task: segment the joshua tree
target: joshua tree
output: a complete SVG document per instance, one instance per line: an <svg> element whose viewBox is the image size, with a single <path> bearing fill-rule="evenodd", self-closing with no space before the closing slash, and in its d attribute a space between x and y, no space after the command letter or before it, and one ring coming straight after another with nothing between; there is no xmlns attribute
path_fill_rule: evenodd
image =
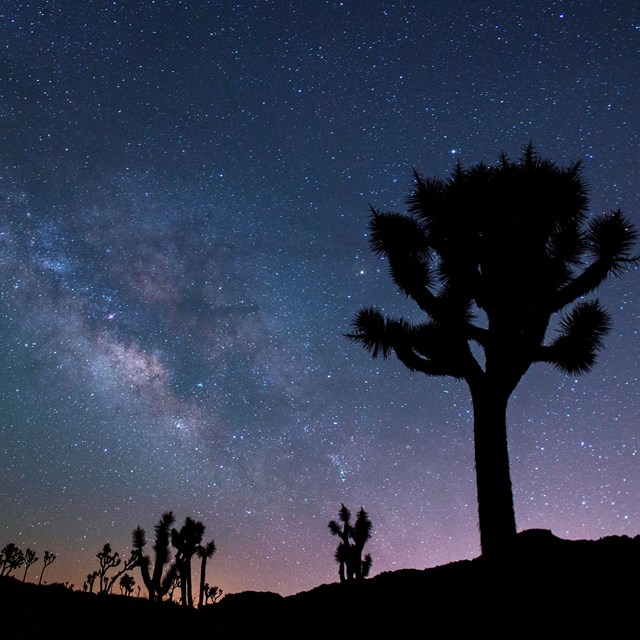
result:
<svg viewBox="0 0 640 640"><path fill-rule="evenodd" d="M94 583L98 577L98 571L93 571L92 573L88 574L87 579L90 588L90 592L93 592Z"/></svg>
<svg viewBox="0 0 640 640"><path fill-rule="evenodd" d="M206 568L207 560L211 558L217 550L213 539L205 545L198 545L196 549L196 554L201 560L200 584L199 595L199 600L198 607L201 608L205 603L205 588Z"/></svg>
<svg viewBox="0 0 640 640"><path fill-rule="evenodd" d="M333 520L329 522L328 526L332 534L338 536L341 541L336 551L335 556L336 561L339 565L339 574L340 582L344 582L346 578L346 574L345 570L350 559L350 551L351 545L349 539L351 531L350 521L351 513L343 503L339 512L339 520L343 527L337 522Z"/></svg>
<svg viewBox="0 0 640 640"><path fill-rule="evenodd" d="M38 584L40 585L42 581L43 574L47 567L54 562L56 558L56 554L50 552L45 550L43 559L44 565L42 571L40 575Z"/></svg>
<svg viewBox="0 0 640 640"><path fill-rule="evenodd" d="M168 585L168 601L173 602L174 593L176 589L181 589L181 580L180 575L177 569L177 566L173 562L172 566L174 570L171 575L171 579Z"/></svg>
<svg viewBox="0 0 640 640"><path fill-rule="evenodd" d="M9 576L11 572L19 568L25 561L24 553L13 543L8 543L0 552L0 561L2 565L0 568L0 575L5 575Z"/></svg>
<svg viewBox="0 0 640 640"><path fill-rule="evenodd" d="M125 594L129 596L133 593L133 588L135 584L135 580L132 576L128 574L124 574L120 579L119 583L120 589L121 594Z"/></svg>
<svg viewBox="0 0 640 640"><path fill-rule="evenodd" d="M371 536L372 524L367 513L362 507L359 511L354 526L350 524L351 512L342 504L339 514L339 519L343 526L333 520L329 522L328 526L332 534L338 536L341 541L336 550L334 557L339 566L340 583L346 580L360 580L369 574L372 564L370 553L362 561L362 554L364 546Z"/></svg>
<svg viewBox="0 0 640 640"><path fill-rule="evenodd" d="M202 540L205 528L203 524L187 517L184 524L180 530L172 529L171 534L171 540L172 544L177 550L176 559L176 563L180 577L182 596L181 600L184 606L193 606L191 576L191 560Z"/></svg>
<svg viewBox="0 0 640 640"><path fill-rule="evenodd" d="M150 573L150 558L144 555L144 548L146 544L146 535L144 529L138 526L133 533L133 549L137 556L144 584L148 590L150 600L161 601L171 586L176 570L175 564L170 565L168 572L163 578L164 567L170 562L171 554L169 546L170 542L170 531L174 521L173 512L165 512L160 519L155 527L156 538L153 548L155 556L155 561L152 573Z"/></svg>
<svg viewBox="0 0 640 640"><path fill-rule="evenodd" d="M349 564L351 560L351 545L341 542L338 546L333 557L339 566L339 576L340 582L344 582L347 578L348 573L344 570Z"/></svg>
<svg viewBox="0 0 640 640"><path fill-rule="evenodd" d="M88 574L85 583L88 587L89 592L92 594L95 581L98 576L98 571L92 571L94 572Z"/></svg>
<svg viewBox="0 0 640 640"><path fill-rule="evenodd" d="M31 565L33 565L38 559L36 552L28 548L27 549L24 555L24 559L25 569L23 577L23 582L26 581L27 572Z"/></svg>
<svg viewBox="0 0 640 640"><path fill-rule="evenodd" d="M109 543L106 543L103 548L96 556L99 559L100 567L97 573L99 580L99 593L104 594L111 593L113 586L120 576L133 569L138 563L138 555L134 549L132 549L130 558L122 564L122 560L117 552L113 552ZM110 569L114 569L117 567L121 567L119 571L107 578L107 573Z"/></svg>
<svg viewBox="0 0 640 640"><path fill-rule="evenodd" d="M364 546L371 537L372 524L365 509L361 508L357 516L355 524L351 532L351 537L353 541L352 552L354 557L353 564L356 579L361 579L368 576L372 565L372 560L370 554L366 555L364 560L362 560L362 554Z"/></svg>
<svg viewBox="0 0 640 640"><path fill-rule="evenodd" d="M216 603L222 596L223 590L215 586L210 586L206 582L204 586L205 588L204 590L207 604L209 600L213 603Z"/></svg>
<svg viewBox="0 0 640 640"><path fill-rule="evenodd" d="M563 169L537 156L530 144L518 162L511 162L503 155L496 167L480 164L467 170L458 166L449 180L425 179L415 172L415 186L408 200L409 215L372 210L370 243L374 253L387 259L394 284L426 314L427 320L421 324L385 317L378 308L363 309L356 315L349 338L363 345L374 357L394 355L409 369L431 376L449 376L466 381L470 391L474 417L475 463L480 534L483 554L492 556L509 547L516 533L507 443L506 407L511 394L532 363L544 362L573 375L590 371L609 327L609 316L596 300L583 301L611 274L617 275L638 259L632 253L637 231L619 210L587 219L587 194L579 162ZM567 309L555 338L545 343L545 335L552 316ZM484 355L478 359L470 344L474 342Z"/></svg>
<svg viewBox="0 0 640 640"><path fill-rule="evenodd" d="M98 569L99 587L99 593L106 593L108 585L108 578L105 577L109 569L114 568L120 565L121 561L118 552L113 552L109 543L106 542L102 550L95 555L99 560L100 568Z"/></svg>
<svg viewBox="0 0 640 640"><path fill-rule="evenodd" d="M114 585L121 576L125 576L128 572L133 570L138 564L138 558L137 554L133 548L132 550L129 559L125 560L120 569L114 574L108 578L107 593L111 593Z"/></svg>

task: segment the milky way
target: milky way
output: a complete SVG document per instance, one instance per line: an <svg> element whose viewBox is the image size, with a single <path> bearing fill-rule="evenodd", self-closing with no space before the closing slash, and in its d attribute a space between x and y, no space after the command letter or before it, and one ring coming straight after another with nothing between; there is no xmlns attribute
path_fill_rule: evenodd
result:
<svg viewBox="0 0 640 640"><path fill-rule="evenodd" d="M209 581L228 591L263 588L286 594L338 579L328 524L344 501L353 511L364 505L373 521L373 573L405 567L427 567L479 554L469 394L461 382L410 375L396 360L375 361L344 337L358 308L375 304L393 315L420 317L390 282L386 266L367 247L368 206L404 211L413 169L445 178L457 163L495 162L501 150L515 158L528 142L562 165L582 158L593 214L619 207L640 224L640 16L631 2L367 1L98 1L1 3L0 168L0 407L0 541L57 553L46 579L81 585L105 542L126 556L135 525L151 529L164 510L200 519L219 549L209 565ZM638 279L634 270L602 286L600 300L612 312L614 328L592 374L577 379L541 366L531 370L513 395L509 411L510 447L518 527L546 527L567 538L640 533L640 472L638 468Z"/></svg>

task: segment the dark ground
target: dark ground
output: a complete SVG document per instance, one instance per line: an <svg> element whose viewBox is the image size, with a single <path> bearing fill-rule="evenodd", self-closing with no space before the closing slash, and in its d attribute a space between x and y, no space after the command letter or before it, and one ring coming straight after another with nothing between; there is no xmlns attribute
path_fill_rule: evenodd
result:
<svg viewBox="0 0 640 640"><path fill-rule="evenodd" d="M0 637L10 640L62 638L76 639L173 638L333 638L341 636L376 638L458 638L478 631L502 637L524 637L598 635L611 638L637 635L639 621L640 537L610 537L595 541L567 541L554 537L549 531L535 530L520 533L515 547L502 562L488 562L484 557L425 570L403 570L380 574L359 584L328 584L286 598L270 592L246 592L228 595L219 603L200 610L187 610L172 604L155 605L143 599L72 592L60 585L37 586L10 578L0 578Z"/></svg>

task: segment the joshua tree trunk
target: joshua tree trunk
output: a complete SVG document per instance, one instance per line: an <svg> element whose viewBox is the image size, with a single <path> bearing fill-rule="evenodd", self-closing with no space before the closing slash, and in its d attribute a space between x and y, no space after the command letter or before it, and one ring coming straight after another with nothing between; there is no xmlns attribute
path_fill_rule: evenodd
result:
<svg viewBox="0 0 640 640"><path fill-rule="evenodd" d="M354 545L353 550L353 563L354 579L358 581L362 579L362 569L361 571L362 563L362 548L358 545Z"/></svg>
<svg viewBox="0 0 640 640"><path fill-rule="evenodd" d="M191 568L191 559L189 559L186 569L187 594L187 605L190 607L194 606L193 605L192 583Z"/></svg>
<svg viewBox="0 0 640 640"><path fill-rule="evenodd" d="M480 535L483 556L496 557L509 548L515 539L516 529L509 464L506 422L506 413L509 394L496 390L493 384L473 384L471 388L474 416L474 432L475 462Z"/></svg>
<svg viewBox="0 0 640 640"><path fill-rule="evenodd" d="M183 606L193 606L192 597L191 570L190 559L185 559L181 560L179 574L180 572L181 602Z"/></svg>
<svg viewBox="0 0 640 640"><path fill-rule="evenodd" d="M201 608L205 605L205 589L206 567L207 559L205 555L202 556L201 563L200 579L199 594L199 598L198 607Z"/></svg>
<svg viewBox="0 0 640 640"><path fill-rule="evenodd" d="M138 565L140 569L143 582L148 591L148 596L149 600L153 602L156 601L156 586L151 577L149 570L148 559L143 557L141 553L141 559Z"/></svg>

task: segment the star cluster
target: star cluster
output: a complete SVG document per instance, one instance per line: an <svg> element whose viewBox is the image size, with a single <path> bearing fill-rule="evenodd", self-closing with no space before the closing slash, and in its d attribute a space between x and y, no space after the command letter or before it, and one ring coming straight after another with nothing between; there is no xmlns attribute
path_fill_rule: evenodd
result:
<svg viewBox="0 0 640 640"><path fill-rule="evenodd" d="M583 158L593 213L620 207L639 225L640 16L629 1L549 2L336 0L7 2L0 8L1 75L0 96L0 484L0 541L58 553L47 580L81 584L105 541L125 556L137 524L150 530L164 510L201 519L219 549L209 565L209 582L229 591L264 588L286 594L338 579L328 523L343 502L353 510L365 505L373 522L373 571L430 566L479 554L469 398L462 383L410 375L396 360L376 361L343 337L359 307L375 304L392 313L416 317L416 310L393 288L385 265L367 249L367 206L403 210L414 166L426 175L446 176L457 163L494 162L502 150L514 158L531 139L542 154L563 165ZM544 527L568 538L640 533L637 420L640 303L635 271L607 283L599 294L615 325L593 374L572 379L542 366L531 370L511 398L510 447L518 527Z"/></svg>

